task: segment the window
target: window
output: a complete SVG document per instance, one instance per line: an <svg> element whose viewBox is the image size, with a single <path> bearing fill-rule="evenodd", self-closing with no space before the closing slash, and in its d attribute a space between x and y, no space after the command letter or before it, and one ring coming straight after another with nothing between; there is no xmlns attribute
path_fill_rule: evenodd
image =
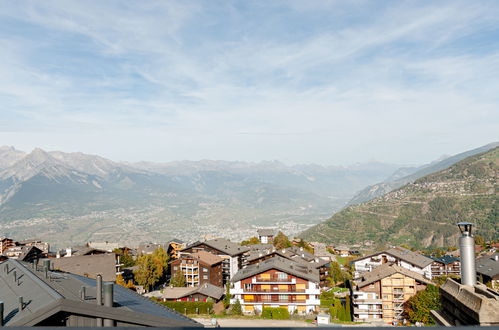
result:
<svg viewBox="0 0 499 330"><path fill-rule="evenodd" d="M279 301L287 301L288 299L288 295L284 294L280 294L279 297Z"/></svg>
<svg viewBox="0 0 499 330"><path fill-rule="evenodd" d="M285 280L289 277L288 276L286 273L280 272L278 273L277 273L279 281L280 280Z"/></svg>
<svg viewBox="0 0 499 330"><path fill-rule="evenodd" d="M208 269L203 267L203 272L207 273L208 271Z"/></svg>
<svg viewBox="0 0 499 330"><path fill-rule="evenodd" d="M244 284L244 289L247 291L251 291L252 289L252 284Z"/></svg>
<svg viewBox="0 0 499 330"><path fill-rule="evenodd" d="M203 279L207 280L208 279L208 275L203 275Z"/></svg>
<svg viewBox="0 0 499 330"><path fill-rule="evenodd" d="M174 266L173 268L174 270L178 270L178 266Z"/></svg>

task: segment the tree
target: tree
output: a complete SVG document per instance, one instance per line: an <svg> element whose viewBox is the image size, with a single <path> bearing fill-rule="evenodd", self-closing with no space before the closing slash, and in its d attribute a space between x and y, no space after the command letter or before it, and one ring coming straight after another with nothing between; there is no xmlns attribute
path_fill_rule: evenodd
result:
<svg viewBox="0 0 499 330"><path fill-rule="evenodd" d="M342 271L339 263L335 261L332 261L330 265L330 271L329 269L330 277L330 285L333 286L344 281L343 271Z"/></svg>
<svg viewBox="0 0 499 330"><path fill-rule="evenodd" d="M345 321L352 321L351 316L350 295L348 295L346 296L345 305Z"/></svg>
<svg viewBox="0 0 499 330"><path fill-rule="evenodd" d="M229 285L230 284L226 284L226 289L225 296L223 300L223 304L226 310L230 305L230 301L231 297Z"/></svg>
<svg viewBox="0 0 499 330"><path fill-rule="evenodd" d="M232 307L232 314L235 315L242 315L242 310L241 305L239 299L236 299L236 300L233 306Z"/></svg>
<svg viewBox="0 0 499 330"><path fill-rule="evenodd" d="M170 285L171 285L174 287L184 287L186 286L186 282L185 277L182 273L181 271L177 271L171 279L170 281Z"/></svg>
<svg viewBox="0 0 499 330"><path fill-rule="evenodd" d="M419 292L408 300L404 305L404 310L409 320L413 323L418 322L422 322L425 324L434 324L433 318L431 316L430 311L440 309L440 296L438 287L433 285L429 284L426 289Z"/></svg>
<svg viewBox="0 0 499 330"><path fill-rule="evenodd" d="M132 256L130 255L128 247L123 249L115 249L112 251L120 256L120 261L123 265L123 267L130 267L135 266L136 263Z"/></svg>
<svg viewBox="0 0 499 330"><path fill-rule="evenodd" d="M483 237L479 235L475 235L474 238L475 240L475 244L478 245L482 246L486 246L486 243Z"/></svg>
<svg viewBox="0 0 499 330"><path fill-rule="evenodd" d="M275 237L273 240L273 245L278 249L282 249L291 247L292 245L287 236L285 235L280 231L279 232Z"/></svg>
<svg viewBox="0 0 499 330"><path fill-rule="evenodd" d="M297 245L297 246L302 248L308 252L312 254L314 254L314 250L312 246L307 242L305 240L301 239Z"/></svg>
<svg viewBox="0 0 499 330"><path fill-rule="evenodd" d="M252 237L247 240L244 240L239 244L243 246L251 245L260 244L260 240L256 237Z"/></svg>
<svg viewBox="0 0 499 330"><path fill-rule="evenodd" d="M139 256L137 259L137 263L138 269L134 271L135 279L138 284L144 286L145 289L148 290L158 283L164 278L168 265L168 255L161 246L160 248L156 249L152 254Z"/></svg>

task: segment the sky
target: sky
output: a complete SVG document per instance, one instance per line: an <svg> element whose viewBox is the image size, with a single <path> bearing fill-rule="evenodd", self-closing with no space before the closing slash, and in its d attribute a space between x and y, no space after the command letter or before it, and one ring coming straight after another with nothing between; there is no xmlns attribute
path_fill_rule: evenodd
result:
<svg viewBox="0 0 499 330"><path fill-rule="evenodd" d="M499 140L499 1L306 1L236 1L128 1L124 0L34 1L17 0L0 2L0 145L10 145L26 151L36 148L95 154L119 161L163 161L212 159L248 161L279 160L289 164L312 163L327 165L349 164L373 160L403 164L423 164L441 156L458 153Z"/></svg>

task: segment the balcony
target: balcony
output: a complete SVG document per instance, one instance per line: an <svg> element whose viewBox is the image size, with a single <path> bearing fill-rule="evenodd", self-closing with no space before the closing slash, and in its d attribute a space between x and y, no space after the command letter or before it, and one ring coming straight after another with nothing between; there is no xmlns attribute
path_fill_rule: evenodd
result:
<svg viewBox="0 0 499 330"><path fill-rule="evenodd" d="M257 277L255 278L256 282L292 282L292 278L290 277L285 277L272 276L268 277Z"/></svg>
<svg viewBox="0 0 499 330"><path fill-rule="evenodd" d="M281 294L290 293L305 293L306 291L306 289L300 289L292 288L285 290L281 290L275 289L277 290L272 289L252 288L250 289L245 289L242 291L246 294L255 293L283 293Z"/></svg>
<svg viewBox="0 0 499 330"><path fill-rule="evenodd" d="M245 300L243 301L247 304L255 303L272 304L280 304L299 303L306 303L306 299L291 299L293 298L285 299L264 299L257 296L254 300Z"/></svg>
<svg viewBox="0 0 499 330"><path fill-rule="evenodd" d="M355 308L354 306L353 313L356 314L365 314L374 315L378 315L383 313L383 310L381 309L363 309Z"/></svg>

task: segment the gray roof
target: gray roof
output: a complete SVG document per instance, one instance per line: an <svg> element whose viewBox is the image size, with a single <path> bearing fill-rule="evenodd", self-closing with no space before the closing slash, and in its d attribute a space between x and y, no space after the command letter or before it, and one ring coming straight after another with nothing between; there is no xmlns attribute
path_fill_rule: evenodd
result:
<svg viewBox="0 0 499 330"><path fill-rule="evenodd" d="M258 229L257 232L259 236L274 236L274 230L272 229Z"/></svg>
<svg viewBox="0 0 499 330"><path fill-rule="evenodd" d="M133 324L148 326L200 326L197 322L174 311L143 297L128 289L114 284L114 297L115 307L98 306L95 302L95 289L96 281L85 277L71 274L49 271L49 277L45 278L43 271L33 269L30 264L12 260L6 260L0 264L0 296L4 304L5 323L9 326L33 326L59 312L66 312L94 317L107 318ZM18 297L24 297L25 306L22 312L18 310ZM86 297L83 301L80 296L81 287L86 287ZM18 279L14 280L14 271Z"/></svg>
<svg viewBox="0 0 499 330"><path fill-rule="evenodd" d="M75 274L93 278L95 279L98 274L102 275L104 281L116 281L116 253L105 253L107 254L83 255L79 255L68 257L64 257L51 259L52 264L54 269Z"/></svg>
<svg viewBox="0 0 499 330"><path fill-rule="evenodd" d="M482 257L477 259L476 262L476 269L477 273L485 275L491 278L495 278L499 277L499 260L494 259L497 257L499 258L499 252L497 252L492 255Z"/></svg>
<svg viewBox="0 0 499 330"><path fill-rule="evenodd" d="M405 268L395 265L384 264L367 273L366 272L362 279L362 281L356 285L360 288L375 282L392 275L398 273L405 275L414 279L422 283L431 284L432 282L422 276L421 274L408 270Z"/></svg>
<svg viewBox="0 0 499 330"><path fill-rule="evenodd" d="M404 248L400 247L394 247L396 248L391 248L387 250L373 253L369 255L364 256L354 260L351 263L378 255L383 253L388 254L398 259L405 261L421 268L424 268L429 265L433 262L433 260L420 254Z"/></svg>
<svg viewBox="0 0 499 330"><path fill-rule="evenodd" d="M430 258L435 261L445 265L447 265L456 261L460 261L461 260L457 257L456 257L449 255L445 255L441 257L437 257L427 256Z"/></svg>
<svg viewBox="0 0 499 330"><path fill-rule="evenodd" d="M209 283L204 283L203 285L194 287L171 287L163 288L162 292L158 291L151 292L145 295L147 296L168 299L177 299L193 295L197 293L210 297L218 301L224 294L224 288L213 285Z"/></svg>
<svg viewBox="0 0 499 330"><path fill-rule="evenodd" d="M184 249L182 251L198 246L202 244L205 244L221 252L230 256L235 256L243 253L249 251L249 247L244 247L229 240L222 238L213 239L201 242L202 241L198 241L188 246Z"/></svg>
<svg viewBox="0 0 499 330"><path fill-rule="evenodd" d="M263 258L270 255L276 255L296 262L305 265L316 268L321 267L329 263L330 261L322 259L310 253L303 249L294 246L289 248L283 249L276 249L273 247L270 249L254 250L250 252L247 258L248 262L259 260L257 259Z"/></svg>
<svg viewBox="0 0 499 330"><path fill-rule="evenodd" d="M241 280L258 274L269 270L274 269L279 270L286 273L291 274L297 277L309 280L315 282L319 283L319 273L317 269L313 267L308 267L302 264L280 257L276 256L256 264L250 265L238 271L234 276L231 281L236 282Z"/></svg>

